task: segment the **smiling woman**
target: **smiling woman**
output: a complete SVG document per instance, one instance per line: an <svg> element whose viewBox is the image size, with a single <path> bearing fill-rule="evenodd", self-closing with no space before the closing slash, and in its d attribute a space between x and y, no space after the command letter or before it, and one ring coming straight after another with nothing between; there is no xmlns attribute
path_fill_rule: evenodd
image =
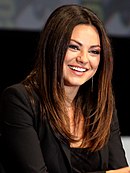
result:
<svg viewBox="0 0 130 173"><path fill-rule="evenodd" d="M74 4L59 6L49 17L41 33L36 55L36 62L33 69L24 80L5 89L1 95L0 106L0 138L1 148L0 155L2 164L7 173L13 172L14 173L73 173L93 172L104 173L130 173L121 139L119 126L112 85L112 80L113 64L111 46L103 24L95 13L86 7Z"/></svg>
<svg viewBox="0 0 130 173"><path fill-rule="evenodd" d="M63 72L65 87L66 89L66 85L72 86L77 88L77 90L78 90L80 86L91 78L93 77L93 76L96 72L99 64L100 58L100 40L98 32L96 28L92 26L83 24L82 24L75 26L71 36L70 43L68 47L68 49L66 53L63 68ZM72 99L73 100L75 96L74 94ZM73 92L73 88L71 86L72 90L71 92ZM70 86L69 89L70 91Z"/></svg>

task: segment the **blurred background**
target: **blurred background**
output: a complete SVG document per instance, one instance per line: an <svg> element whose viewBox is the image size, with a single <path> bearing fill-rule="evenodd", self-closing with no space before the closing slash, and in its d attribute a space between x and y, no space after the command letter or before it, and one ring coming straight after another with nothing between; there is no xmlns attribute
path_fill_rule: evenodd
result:
<svg viewBox="0 0 130 173"><path fill-rule="evenodd" d="M113 88L115 93L116 102L122 138L124 146L127 151L127 156L130 163L130 149L127 147L130 146L130 123L129 118L130 114L129 103L130 91L129 62L130 56L129 52L130 48L130 0L65 0L0 0L0 95L4 88L10 85L18 82L22 80L29 73L33 66L35 59L35 52L37 47L37 43L39 39L39 34L49 14L57 7L64 4L70 4L72 3L81 4L90 8L99 16L104 23L112 44L114 59Z"/></svg>

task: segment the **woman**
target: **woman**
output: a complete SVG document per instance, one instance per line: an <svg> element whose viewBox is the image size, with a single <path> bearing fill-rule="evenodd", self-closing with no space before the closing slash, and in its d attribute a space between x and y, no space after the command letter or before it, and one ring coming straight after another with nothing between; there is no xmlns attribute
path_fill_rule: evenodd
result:
<svg viewBox="0 0 130 173"><path fill-rule="evenodd" d="M1 99L1 143L2 163L5 168L7 173L11 171L14 173L65 173L108 172L115 172L126 173L130 172L125 156L125 153L121 143L119 127L115 106L111 82L113 65L111 48L110 43L102 23L96 15L88 8L78 5L65 5L58 8L51 14L46 23L41 34L37 52L37 59L34 68L26 78L21 83L8 87L3 93Z"/></svg>

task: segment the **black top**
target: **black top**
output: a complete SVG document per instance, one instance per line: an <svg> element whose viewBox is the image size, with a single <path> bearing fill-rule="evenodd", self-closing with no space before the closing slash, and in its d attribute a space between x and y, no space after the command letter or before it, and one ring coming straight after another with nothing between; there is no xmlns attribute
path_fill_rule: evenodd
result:
<svg viewBox="0 0 130 173"><path fill-rule="evenodd" d="M93 152L93 153L88 151L87 148L71 148L71 161L73 173L82 173L80 172L84 173L93 171L97 171L100 170L100 164L101 162L99 152Z"/></svg>
<svg viewBox="0 0 130 173"><path fill-rule="evenodd" d="M30 102L30 98L22 84L17 84L7 88L4 92L3 92L0 103L0 157L2 164L6 171L6 173L68 173L72 173L71 166L72 162L73 167L86 165L87 170L91 168L91 172L92 173L103 173L107 170L117 169L128 165L120 136L119 125L117 115L115 110L113 113L113 118L112 120L109 139L104 147L98 151L99 155L95 153L95 155L88 153L89 154L83 157L86 158L85 164L76 164L81 161L81 156L79 161L74 162L74 160L71 160L71 155L70 148L68 143L62 141L59 134L54 132L50 125L49 120L45 117L48 117L48 112L45 112L44 118L45 119L41 118L40 109L40 99L34 91L33 93L35 104L35 108ZM84 173L85 171L80 171L80 173ZM99 161L100 164L95 164ZM85 173L90 173L88 170ZM91 167L92 163L93 159L93 166ZM95 160L92 158L95 157Z"/></svg>

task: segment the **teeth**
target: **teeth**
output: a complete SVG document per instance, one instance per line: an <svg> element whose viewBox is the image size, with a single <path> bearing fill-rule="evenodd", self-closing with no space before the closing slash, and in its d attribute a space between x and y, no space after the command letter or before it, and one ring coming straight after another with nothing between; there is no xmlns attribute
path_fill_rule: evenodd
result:
<svg viewBox="0 0 130 173"><path fill-rule="evenodd" d="M81 72L85 72L87 70L83 68L78 67L70 66L69 67L73 70Z"/></svg>

